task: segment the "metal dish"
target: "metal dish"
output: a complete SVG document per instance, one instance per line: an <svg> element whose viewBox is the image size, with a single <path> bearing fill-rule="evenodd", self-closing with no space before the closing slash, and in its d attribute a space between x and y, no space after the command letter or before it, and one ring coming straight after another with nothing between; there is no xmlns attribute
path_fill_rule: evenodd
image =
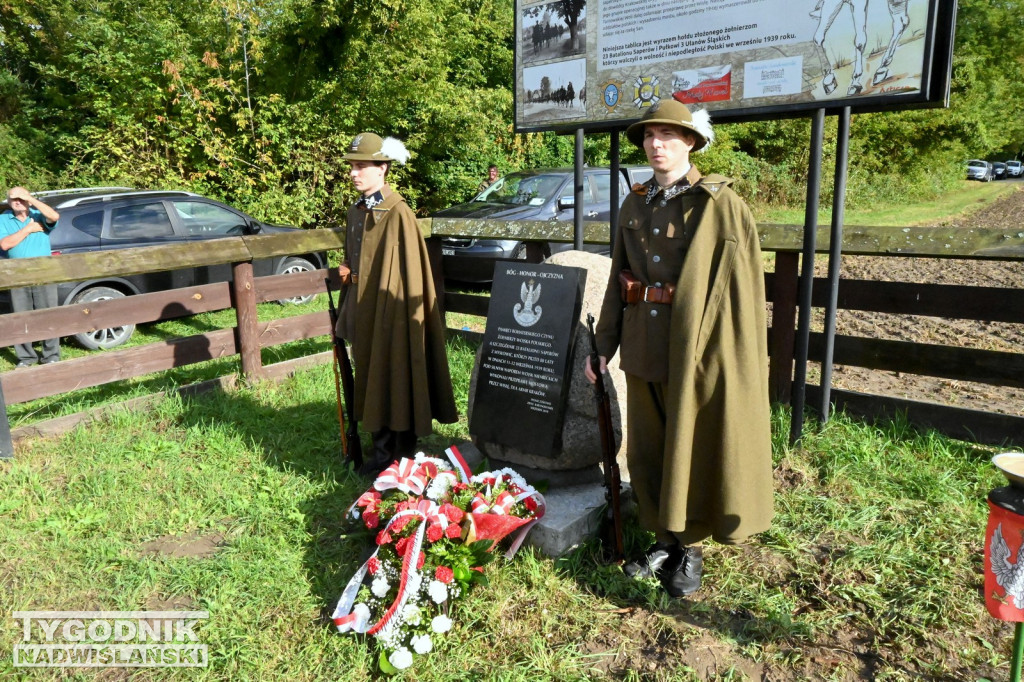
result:
<svg viewBox="0 0 1024 682"><path fill-rule="evenodd" d="M1024 489L1024 453L1020 452L1006 452L998 454L993 457L992 462L1006 477L1012 486L1019 488Z"/></svg>

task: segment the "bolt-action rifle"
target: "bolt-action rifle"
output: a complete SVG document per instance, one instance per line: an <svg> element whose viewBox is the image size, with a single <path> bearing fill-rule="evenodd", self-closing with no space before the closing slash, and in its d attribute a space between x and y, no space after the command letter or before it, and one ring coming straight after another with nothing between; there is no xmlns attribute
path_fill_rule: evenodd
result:
<svg viewBox="0 0 1024 682"><path fill-rule="evenodd" d="M363 465L363 459L354 407L354 373L344 340L337 335L338 312L333 299L331 281L327 279L326 284L334 357L333 367L335 380L338 413L343 455L352 460L357 470ZM348 418L347 422L342 410L342 393L344 393L344 402Z"/></svg>
<svg viewBox="0 0 1024 682"><path fill-rule="evenodd" d="M615 438L611 415L610 398L604 383L604 377L600 370L600 363L594 328L594 316L588 313L587 320L591 349L589 361L596 378L594 386L604 465L604 475L610 522L607 526L609 532L604 541L614 562L622 561L624 555L622 518L620 497L621 487L620 473L616 457Z"/></svg>

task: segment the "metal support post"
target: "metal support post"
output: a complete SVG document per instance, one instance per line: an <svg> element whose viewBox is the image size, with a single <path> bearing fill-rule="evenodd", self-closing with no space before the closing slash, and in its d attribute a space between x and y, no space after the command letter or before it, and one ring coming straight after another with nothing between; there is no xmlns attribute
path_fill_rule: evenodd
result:
<svg viewBox="0 0 1024 682"><path fill-rule="evenodd" d="M850 107L844 107L838 118L838 131L836 165L834 179L834 189L828 267L828 283L829 297L825 311L825 343L824 354L821 365L821 395L820 412L822 421L828 422L830 414L830 395L832 378L838 292L840 276L846 187L849 155L849 144L851 112Z"/></svg>
<svg viewBox="0 0 1024 682"><path fill-rule="evenodd" d="M818 109L812 118L808 180L800 280L798 297L799 305L791 415L790 444L795 444L801 438L806 394L806 382L815 250L821 176L823 134L825 113L824 109Z"/></svg>

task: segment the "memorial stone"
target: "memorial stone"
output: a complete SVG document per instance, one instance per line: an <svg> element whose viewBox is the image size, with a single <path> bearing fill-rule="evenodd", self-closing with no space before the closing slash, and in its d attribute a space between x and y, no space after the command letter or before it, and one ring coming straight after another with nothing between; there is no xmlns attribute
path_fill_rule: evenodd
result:
<svg viewBox="0 0 1024 682"><path fill-rule="evenodd" d="M478 440L504 445L541 457L548 457L561 448L562 426L565 411L573 345L587 273L583 269L545 264L501 262L495 268L485 332L479 361L470 431Z"/></svg>

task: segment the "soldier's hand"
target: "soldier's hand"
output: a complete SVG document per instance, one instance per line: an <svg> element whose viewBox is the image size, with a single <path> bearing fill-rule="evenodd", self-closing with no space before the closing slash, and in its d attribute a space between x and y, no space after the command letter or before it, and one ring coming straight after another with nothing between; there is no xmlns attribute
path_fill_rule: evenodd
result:
<svg viewBox="0 0 1024 682"><path fill-rule="evenodd" d="M592 384L596 382L597 376L594 372L592 366L592 361L589 356L585 365L585 375L588 380ZM607 374L607 358L604 356L599 356L599 370L601 374Z"/></svg>
<svg viewBox="0 0 1024 682"><path fill-rule="evenodd" d="M339 274L343 285L347 285L351 283L351 269L347 266L342 263L339 267Z"/></svg>

